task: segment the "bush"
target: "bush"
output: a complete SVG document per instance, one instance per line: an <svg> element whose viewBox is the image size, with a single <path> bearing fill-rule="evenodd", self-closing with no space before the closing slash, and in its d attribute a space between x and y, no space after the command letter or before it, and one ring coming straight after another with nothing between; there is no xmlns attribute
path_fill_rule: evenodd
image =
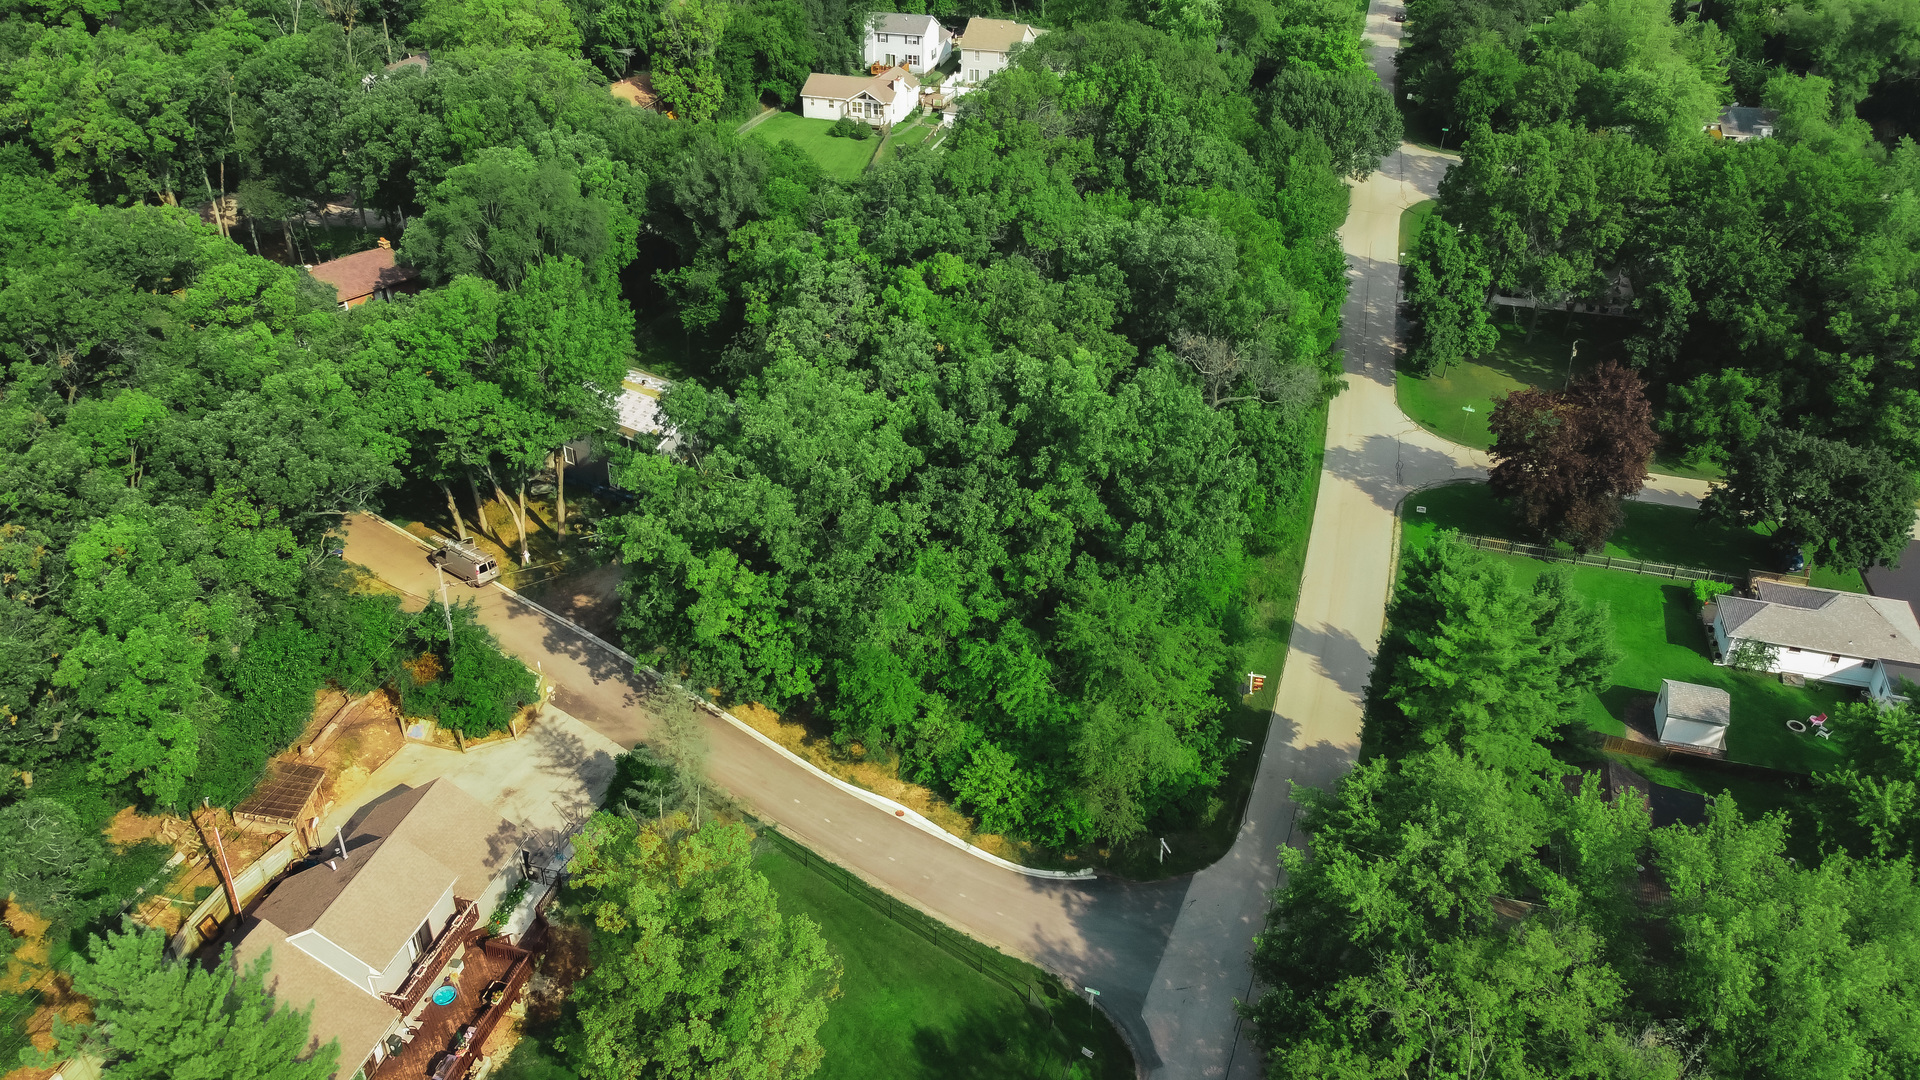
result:
<svg viewBox="0 0 1920 1080"><path fill-rule="evenodd" d="M1697 602L1703 606L1721 596L1733 591L1734 586L1724 583L1705 580L1695 580L1692 585L1692 590Z"/></svg>
<svg viewBox="0 0 1920 1080"><path fill-rule="evenodd" d="M827 134L832 137L853 137L860 138L865 136L855 136L855 128L865 128L865 124L861 124L848 117L842 116L828 129Z"/></svg>
<svg viewBox="0 0 1920 1080"><path fill-rule="evenodd" d="M856 141L863 141L872 137L876 131L873 127L865 123L852 121L848 121L853 128L849 133L850 137Z"/></svg>

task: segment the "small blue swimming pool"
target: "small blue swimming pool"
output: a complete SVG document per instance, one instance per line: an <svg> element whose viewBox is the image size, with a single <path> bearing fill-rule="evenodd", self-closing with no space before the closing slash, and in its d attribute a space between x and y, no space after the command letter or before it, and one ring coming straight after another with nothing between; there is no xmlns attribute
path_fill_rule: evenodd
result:
<svg viewBox="0 0 1920 1080"><path fill-rule="evenodd" d="M443 985L434 992L431 998L432 1003L439 1006L444 1006L453 1002L457 996L457 989L451 985Z"/></svg>

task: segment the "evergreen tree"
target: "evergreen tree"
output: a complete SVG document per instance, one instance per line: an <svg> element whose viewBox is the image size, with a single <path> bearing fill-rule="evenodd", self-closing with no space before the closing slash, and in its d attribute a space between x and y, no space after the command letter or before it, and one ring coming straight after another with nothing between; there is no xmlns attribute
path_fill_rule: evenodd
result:
<svg viewBox="0 0 1920 1080"><path fill-rule="evenodd" d="M1489 765L1518 774L1555 769L1547 750L1538 743L1571 719L1571 708L1580 693L1600 687L1616 659L1605 611L1586 606L1567 586L1564 568L1543 574L1530 590L1515 586L1506 567L1449 536L1411 554L1405 561L1368 693L1366 743L1370 752L1396 755L1438 745L1465 750Z"/></svg>
<svg viewBox="0 0 1920 1080"><path fill-rule="evenodd" d="M279 1006L265 986L270 954L243 971L235 966L230 945L212 970L165 957L166 935L129 924L123 931L93 938L88 955L72 960L73 989L92 1003L92 1021L81 1025L55 1018L53 1050L25 1054L50 1064L83 1052L103 1059L102 1080L328 1080L335 1072L339 1048L332 1042L316 1050L310 1046L309 1014Z"/></svg>

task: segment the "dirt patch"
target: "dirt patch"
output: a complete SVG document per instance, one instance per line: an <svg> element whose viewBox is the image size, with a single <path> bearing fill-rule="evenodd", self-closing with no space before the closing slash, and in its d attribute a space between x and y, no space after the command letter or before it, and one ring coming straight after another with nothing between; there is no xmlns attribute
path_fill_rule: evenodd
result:
<svg viewBox="0 0 1920 1080"><path fill-rule="evenodd" d="M549 1024L559 1019L563 1002L570 989L584 974L590 962L590 931L584 926L563 922L554 922L549 925L539 949L534 972L528 981L522 1000L527 1021L537 1024Z"/></svg>
<svg viewBox="0 0 1920 1080"><path fill-rule="evenodd" d="M1654 711L1657 695L1643 694L1634 697L1627 702L1623 710L1622 721L1625 727L1624 738L1631 742L1651 744L1657 744L1659 740L1655 730Z"/></svg>
<svg viewBox="0 0 1920 1080"><path fill-rule="evenodd" d="M21 940L0 976L0 992L11 994L37 993L40 1001L23 1026L34 1048L45 1052L54 1046L53 1027L56 1018L68 1023L82 1023L91 1018L90 1003L72 992L70 975L49 969L50 944L46 936L51 922L24 908L9 903L0 919L7 931ZM55 1072L55 1068L32 1068L23 1066L5 1073L3 1080L45 1080Z"/></svg>
<svg viewBox="0 0 1920 1080"><path fill-rule="evenodd" d="M731 706L728 711L797 756L830 775L909 807L955 836L983 850L1011 861L1028 862L1036 856L1029 846L1001 835L976 832L974 821L927 788L901 779L896 762L869 759L858 745L842 749L797 721L788 720L759 704L746 703Z"/></svg>
<svg viewBox="0 0 1920 1080"><path fill-rule="evenodd" d="M323 750L304 756L290 756L290 760L321 766L328 772L315 799L322 816L333 806L352 797L367 783L373 772L396 754L405 742L400 727L398 710L386 692L376 692L366 698L348 714L342 717L329 742Z"/></svg>

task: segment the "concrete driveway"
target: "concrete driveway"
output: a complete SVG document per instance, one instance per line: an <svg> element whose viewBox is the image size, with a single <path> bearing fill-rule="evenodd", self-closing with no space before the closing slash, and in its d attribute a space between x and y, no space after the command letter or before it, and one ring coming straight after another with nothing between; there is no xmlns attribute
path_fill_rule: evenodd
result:
<svg viewBox="0 0 1920 1080"><path fill-rule="evenodd" d="M415 788L436 779L447 779L505 819L523 828L525 846L532 851L548 850L597 808L614 775L614 761L625 749L590 726L549 705L532 727L518 738L460 751L410 742L376 772L354 797L331 810L322 821L320 836L330 838L362 810L398 792Z"/></svg>

